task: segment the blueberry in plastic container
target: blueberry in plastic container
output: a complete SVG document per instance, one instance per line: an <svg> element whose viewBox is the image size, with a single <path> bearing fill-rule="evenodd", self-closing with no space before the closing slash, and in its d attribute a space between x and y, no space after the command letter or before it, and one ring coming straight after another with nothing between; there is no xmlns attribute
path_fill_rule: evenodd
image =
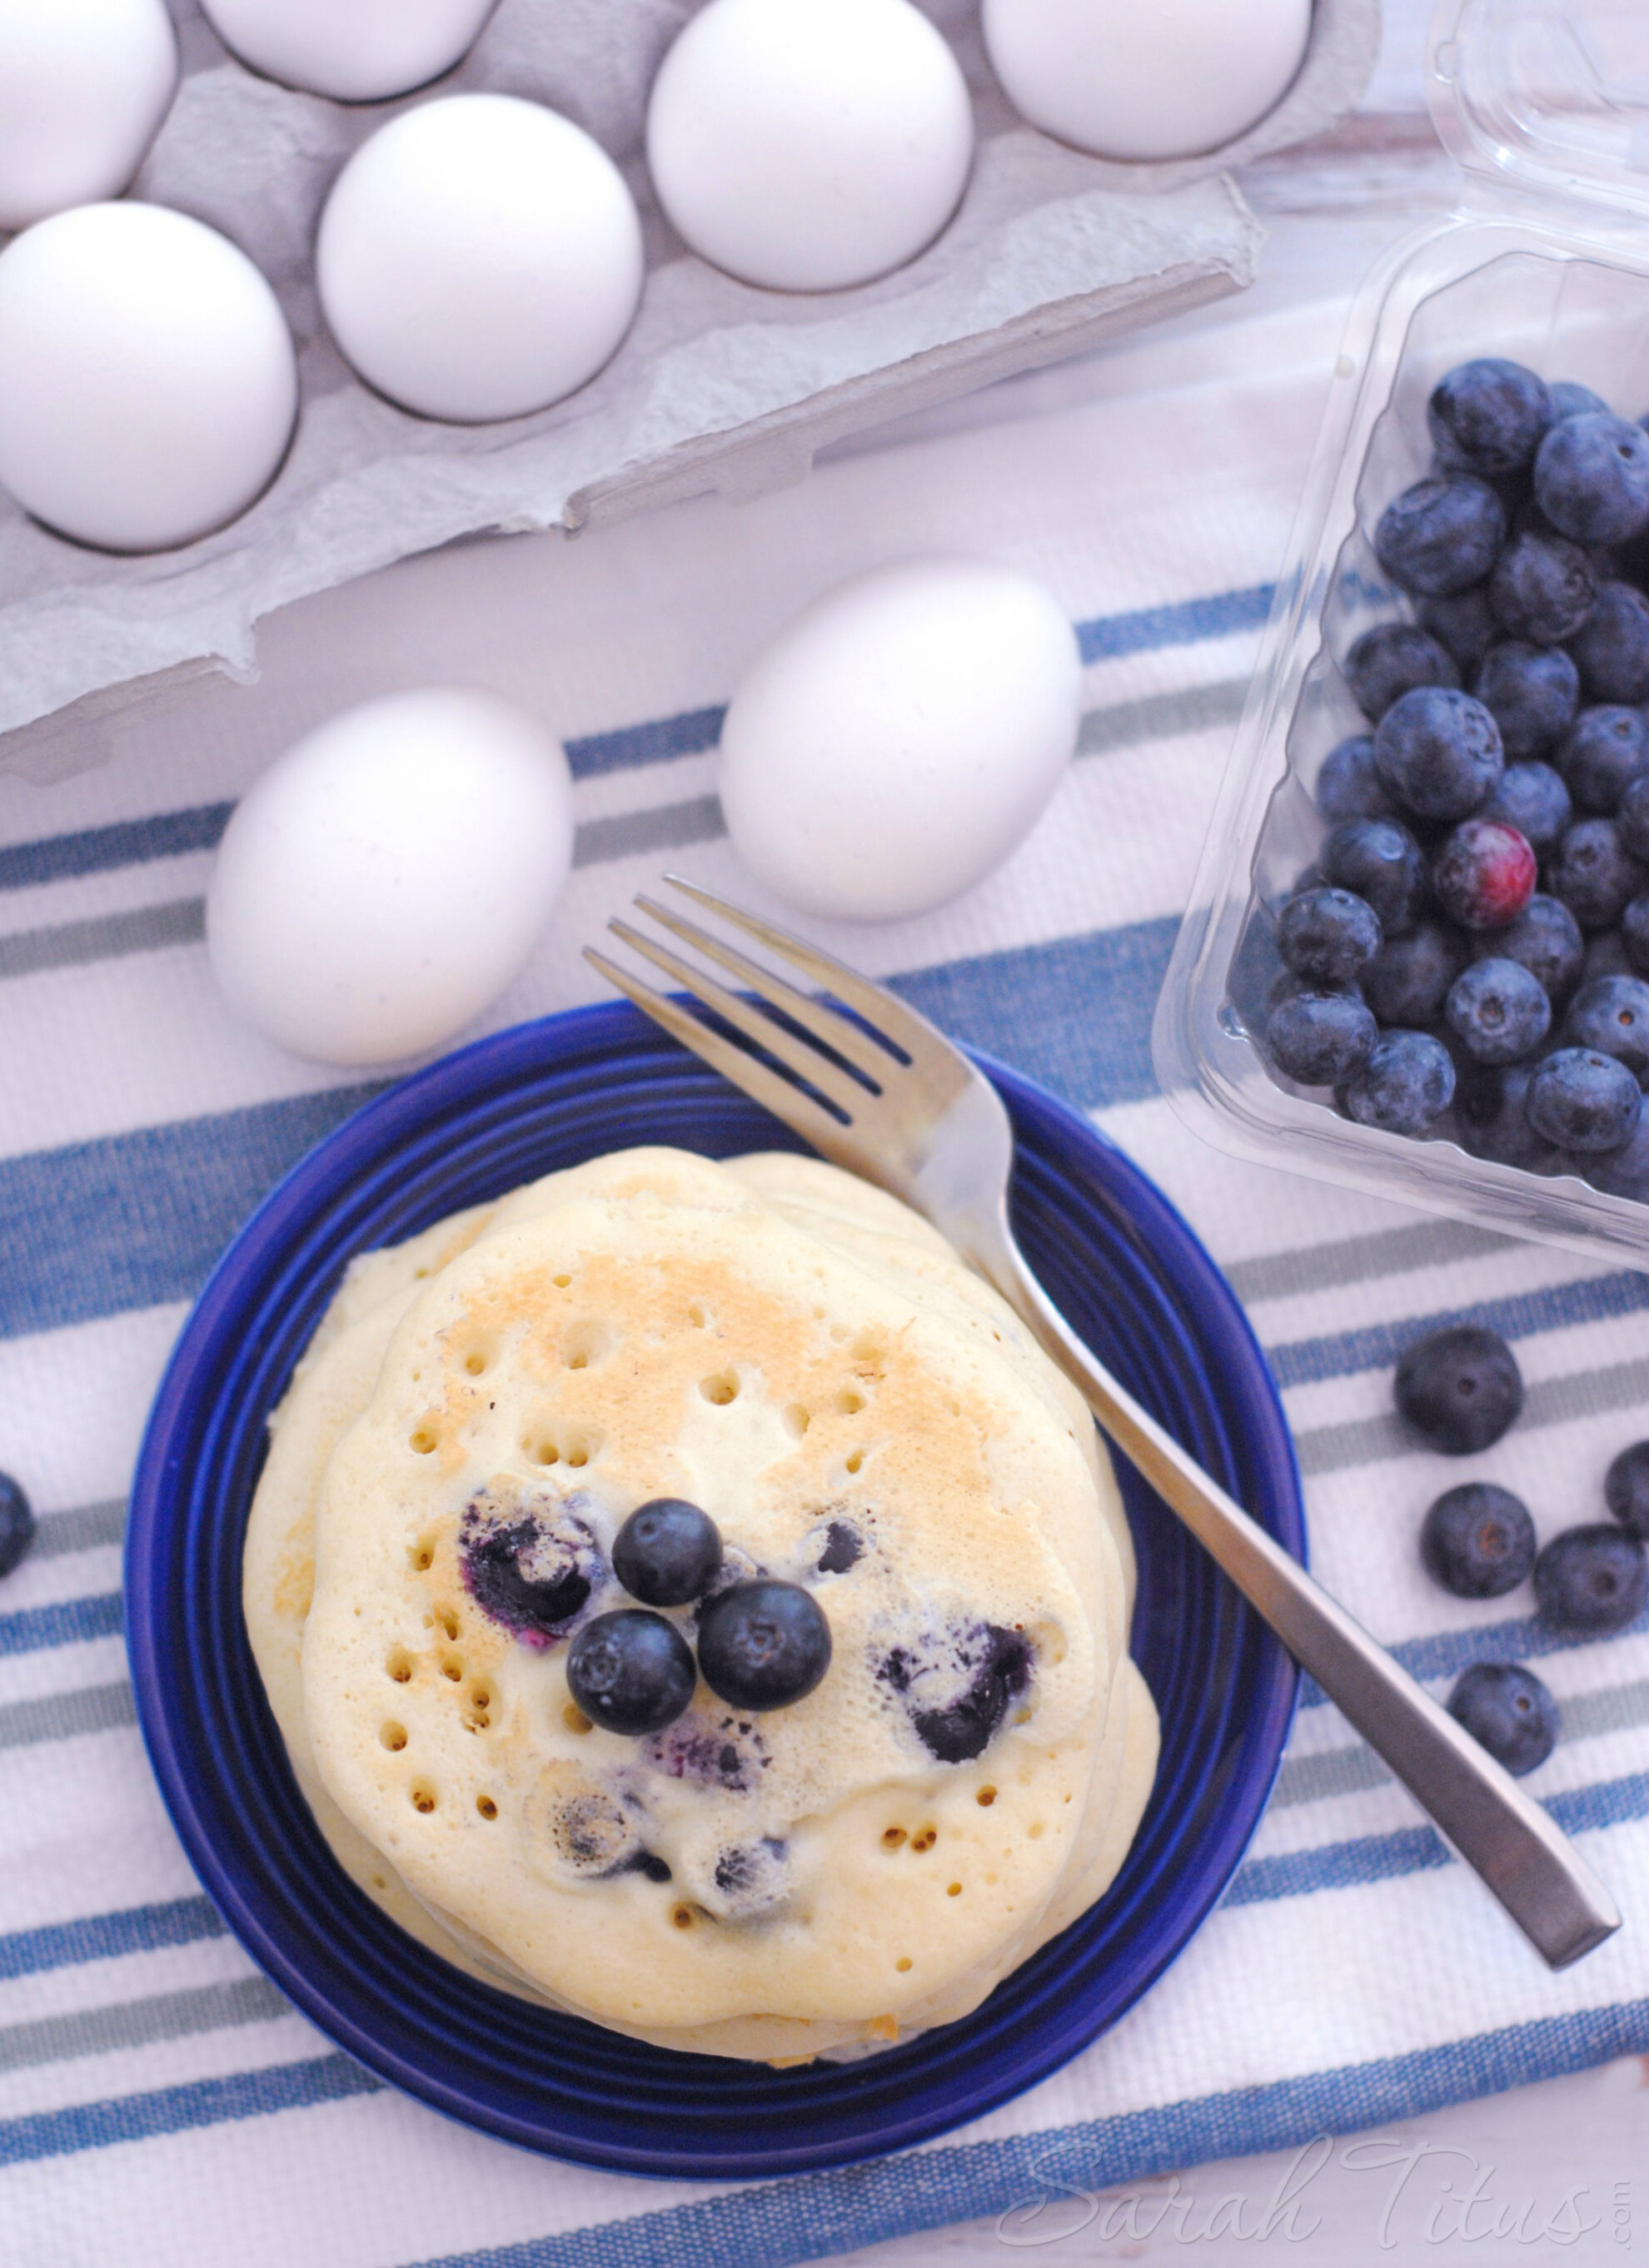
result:
<svg viewBox="0 0 1649 2268"><path fill-rule="evenodd" d="M1584 932L1614 929L1628 904L1649 885L1649 871L1628 852L1615 821L1604 816L1579 820L1563 838L1544 877L1547 891L1568 906Z"/></svg>
<svg viewBox="0 0 1649 2268"><path fill-rule="evenodd" d="M1512 472L1528 465L1553 414L1548 387L1537 374L1512 360L1478 357L1450 370L1433 389L1427 404L1427 426L1440 464L1453 469L1463 469L1490 476Z"/></svg>
<svg viewBox="0 0 1649 2268"><path fill-rule="evenodd" d="M1557 1702L1542 1682L1520 1665L1483 1661L1468 1667L1456 1682L1446 1705L1450 1713L1506 1771L1518 1777L1530 1772L1548 1758L1556 1742L1560 1724Z"/></svg>
<svg viewBox="0 0 1649 2268"><path fill-rule="evenodd" d="M1488 577L1505 539L1507 520L1500 497L1489 483L1473 475L1431 475L1409 488L1387 505L1377 526L1373 548L1383 569L1401 587L1420 597L1442 596L1461 592Z"/></svg>
<svg viewBox="0 0 1649 2268"><path fill-rule="evenodd" d="M1429 1130L1448 1108L1453 1095L1456 1076L1453 1062L1442 1042L1431 1034L1410 1029L1394 1029L1381 1033L1363 1067L1342 1089L1347 1111L1358 1123L1402 1136L1418 1136Z"/></svg>
<svg viewBox="0 0 1649 2268"><path fill-rule="evenodd" d="M1627 854L1649 865L1649 776L1635 775L1623 792L1616 819L1618 838Z"/></svg>
<svg viewBox="0 0 1649 2268"><path fill-rule="evenodd" d="M1469 960L1469 947L1460 932L1434 921L1423 921L1405 934L1387 939L1361 973L1359 983L1363 997L1382 1025L1416 1027L1432 1025L1441 1017L1449 989Z"/></svg>
<svg viewBox="0 0 1649 2268"><path fill-rule="evenodd" d="M1565 1000L1581 981L1585 941L1571 911L1558 901L1537 892L1517 919L1502 930L1479 933L1475 942L1477 957L1501 957L1521 963L1535 977L1555 1006Z"/></svg>
<svg viewBox="0 0 1649 2268"><path fill-rule="evenodd" d="M1649 697L1649 598L1630 583L1613 579L1601 585L1596 602L1584 624L1567 642L1579 671L1586 698L1592 702L1636 703ZM1640 436L1649 449L1649 435Z"/></svg>
<svg viewBox="0 0 1649 2268"><path fill-rule="evenodd" d="M1342 673L1355 700L1368 718L1376 722L1398 697L1416 687L1433 684L1457 688L1460 682L1459 667L1453 657L1435 637L1415 623L1399 621L1379 623L1359 636L1347 653Z"/></svg>
<svg viewBox="0 0 1649 2268"><path fill-rule="evenodd" d="M1461 821L1478 809L1497 784L1505 766L1499 730L1490 711L1470 696L1453 688L1424 687L1401 696L1380 720L1374 736L1375 761L1379 777L1401 809L1420 818L1446 822Z"/></svg>
<svg viewBox="0 0 1649 2268"><path fill-rule="evenodd" d="M1509 1345L1500 1335L1483 1326L1456 1323L1429 1333L1403 1351L1395 1369L1394 1389L1398 1410L1431 1447L1452 1455L1477 1454L1502 1438L1522 1410L1524 1392L1520 1372Z"/></svg>
<svg viewBox="0 0 1649 2268"><path fill-rule="evenodd" d="M1534 1524L1525 1503L1510 1491L1490 1483L1468 1482L1444 1492L1429 1508L1420 1530L1420 1557L1429 1574L1456 1597L1481 1599L1505 1595L1526 1580L1533 1568L1537 1549Z"/></svg>
<svg viewBox="0 0 1649 2268"><path fill-rule="evenodd" d="M1473 1157L1536 1174L1551 1174L1564 1169L1564 1155L1529 1124L1525 1109L1530 1068L1521 1064L1498 1068L1475 1064L1457 1079L1454 1109L1461 1146Z"/></svg>
<svg viewBox="0 0 1649 2268"><path fill-rule="evenodd" d="M1490 602L1487 581L1454 593L1436 595L1423 599L1416 610L1417 621L1450 652L1466 678L1475 672L1493 642L1503 634Z"/></svg>
<svg viewBox="0 0 1649 2268"><path fill-rule="evenodd" d="M1565 418L1589 413L1608 414L1608 405L1593 390L1574 381L1557 381L1549 387L1551 419L1554 423Z"/></svg>
<svg viewBox="0 0 1649 2268"><path fill-rule="evenodd" d="M1313 792L1318 809L1331 824L1348 818L1392 816L1395 808L1378 773L1372 735L1363 734L1344 739L1327 755L1319 770Z"/></svg>
<svg viewBox="0 0 1649 2268"><path fill-rule="evenodd" d="M1616 1524L1601 1522L1575 1527L1553 1538L1538 1555L1532 1575L1541 1617L1557 1632L1579 1637L1602 1637L1628 1626L1642 1609L1649 1592L1649 1557L1642 1543Z"/></svg>
<svg viewBox="0 0 1649 2268"><path fill-rule="evenodd" d="M1628 974L1587 979L1569 1006L1563 1029L1564 1043L1608 1056L1621 1061L1640 1083L1649 1077L1649 983Z"/></svg>
<svg viewBox="0 0 1649 2268"><path fill-rule="evenodd" d="M1525 1111L1534 1130L1564 1151L1584 1153L1617 1149L1629 1139L1638 1122L1642 1096L1636 1078L1623 1062L1591 1049L1570 1045L1554 1051L1534 1068L1527 1091Z"/></svg>
<svg viewBox="0 0 1649 2268"><path fill-rule="evenodd" d="M1460 975L1451 989L1446 1002L1447 1022L1475 1061L1500 1067L1527 1057L1544 1039L1551 1024L1552 1005L1542 985L1521 962L1492 956L1475 962Z"/></svg>
<svg viewBox="0 0 1649 2268"><path fill-rule="evenodd" d="M1600 1192L1640 1203L1649 1202L1649 1112L1640 1111L1638 1124L1625 1144L1615 1150L1582 1155L1566 1162L1562 1169L1578 1173Z"/></svg>
<svg viewBox="0 0 1649 2268"><path fill-rule="evenodd" d="M1431 865L1431 887L1438 905L1448 918L1469 932L1493 931L1507 926L1526 909L1534 894L1539 869L1533 848L1520 831L1500 820L1472 817L1455 826L1438 850Z"/></svg>
<svg viewBox="0 0 1649 2268"><path fill-rule="evenodd" d="M1604 703L1583 709L1566 736L1557 759L1575 804L1583 811L1607 816L1616 813L1626 788L1649 767L1649 734L1640 711L1622 703Z"/></svg>
<svg viewBox="0 0 1649 2268"><path fill-rule="evenodd" d="M1299 892L1288 901L1277 920L1277 948L1286 967L1297 975L1333 988L1352 982L1379 949L1381 939L1379 920L1367 902L1347 890L1324 886Z"/></svg>
<svg viewBox="0 0 1649 2268"><path fill-rule="evenodd" d="M1556 745L1574 721L1579 703L1579 674L1572 659L1559 647L1534 644L1518 637L1498 641L1487 651L1471 689L1496 718L1508 764L1540 757Z"/></svg>
<svg viewBox="0 0 1649 2268"><path fill-rule="evenodd" d="M0 1579L11 1573L21 1561L34 1539L38 1526L27 1496L17 1480L8 1473L0 1472Z"/></svg>
<svg viewBox="0 0 1649 2268"><path fill-rule="evenodd" d="M1427 888L1426 863L1419 845L1406 826L1391 818L1354 818L1339 822L1325 839L1319 854L1319 865L1325 881L1359 896L1372 908L1387 939L1414 927L1424 906Z"/></svg>
<svg viewBox="0 0 1649 2268"><path fill-rule="evenodd" d="M1649 976L1649 892L1630 902L1623 913L1618 933L1628 967L1638 976Z"/></svg>
<svg viewBox="0 0 1649 2268"><path fill-rule="evenodd" d="M1635 974L1625 949L1620 929L1614 928L1594 933L1586 939L1582 982L1589 982L1604 976Z"/></svg>
<svg viewBox="0 0 1649 2268"><path fill-rule="evenodd" d="M1611 545L1628 541L1649 525L1649 433L1608 411L1582 413L1552 425L1541 442L1534 460L1534 491L1541 510L1554 526L1577 542Z"/></svg>
<svg viewBox="0 0 1649 2268"><path fill-rule="evenodd" d="M1607 1470L1603 1491L1608 1510L1627 1533L1641 1542L1649 1542L1649 1440L1639 1440L1619 1452Z"/></svg>
<svg viewBox="0 0 1649 2268"><path fill-rule="evenodd" d="M1586 551L1565 537L1527 528L1513 536L1497 559L1489 581L1489 601L1497 622L1510 637L1538 645L1553 645L1575 635L1590 615L1597 598L1598 578Z"/></svg>
<svg viewBox="0 0 1649 2268"><path fill-rule="evenodd" d="M1353 994L1299 991L1279 1003L1271 1012L1267 1027L1267 1045L1273 1060L1285 1076L1305 1086L1337 1086L1363 1068L1378 1038L1379 1027L1372 1011Z"/></svg>
<svg viewBox="0 0 1649 2268"><path fill-rule="evenodd" d="M1503 821L1521 834L1539 858L1556 849L1574 820L1569 791L1561 775L1542 760L1510 762L1492 792L1475 817Z"/></svg>

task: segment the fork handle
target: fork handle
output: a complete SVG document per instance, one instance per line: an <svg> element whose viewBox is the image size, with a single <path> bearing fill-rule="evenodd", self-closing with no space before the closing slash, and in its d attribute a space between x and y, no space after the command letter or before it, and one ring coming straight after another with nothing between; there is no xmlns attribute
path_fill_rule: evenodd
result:
<svg viewBox="0 0 1649 2268"><path fill-rule="evenodd" d="M1554 1970L1564 1968L1597 1947L1621 1926L1621 1915L1606 1888L1546 1812L1314 1580L1220 1487L1091 1355L1047 1297L1004 1226L1002 1258L980 1255L994 1281L1083 1393L1102 1430L1184 1521L1254 1609L1417 1800L1456 1852L1481 1878Z"/></svg>

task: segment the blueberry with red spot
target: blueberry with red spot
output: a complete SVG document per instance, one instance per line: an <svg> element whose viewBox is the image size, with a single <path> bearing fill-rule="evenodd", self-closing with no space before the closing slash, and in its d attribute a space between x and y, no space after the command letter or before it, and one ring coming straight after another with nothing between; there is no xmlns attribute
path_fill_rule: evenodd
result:
<svg viewBox="0 0 1649 2268"><path fill-rule="evenodd" d="M1629 852L1615 821L1602 816L1578 821L1564 836L1545 876L1547 890L1568 906L1582 930L1588 932L1613 929L1627 906L1649 883L1649 870Z"/></svg>
<svg viewBox="0 0 1649 2268"><path fill-rule="evenodd" d="M1375 762L1381 782L1403 810L1423 819L1453 822L1467 818L1483 804L1499 779L1505 762L1498 727L1488 708L1468 694L1446 688L1423 686L1400 697L1380 720L1374 736Z"/></svg>
<svg viewBox="0 0 1649 2268"><path fill-rule="evenodd" d="M1550 1054L1534 1069L1527 1095L1526 1112L1534 1130L1564 1151L1583 1153L1615 1150L1628 1141L1638 1123L1642 1099L1637 1079L1623 1062L1592 1049L1571 1046Z"/></svg>
<svg viewBox="0 0 1649 2268"><path fill-rule="evenodd" d="M1298 893L1284 905L1277 922L1277 949L1286 967L1298 976L1315 982L1320 986L1342 986L1353 981L1380 946L1381 934L1379 920L1367 902L1350 891L1321 886Z"/></svg>
<svg viewBox="0 0 1649 2268"><path fill-rule="evenodd" d="M1577 665L1587 700L1599 703L1633 703L1649 697L1649 598L1630 583L1615 579L1604 583L1583 626L1566 641ZM1649 449L1649 436L1640 437Z"/></svg>
<svg viewBox="0 0 1649 2268"><path fill-rule="evenodd" d="M1610 412L1583 412L1552 425L1541 441L1534 465L1534 493L1541 510L1556 528L1579 543L1612 545L1628 541L1649 526L1649 435Z"/></svg>
<svg viewBox="0 0 1649 2268"><path fill-rule="evenodd" d="M1493 955L1476 961L1459 976L1449 993L1446 1008L1448 1024L1476 1062L1502 1067L1522 1060L1542 1043L1551 1026L1551 1001L1537 978L1519 961Z"/></svg>
<svg viewBox="0 0 1649 2268"><path fill-rule="evenodd" d="M1395 1369L1394 1393L1399 1410L1431 1447L1451 1455L1477 1454L1504 1436L1522 1409L1525 1390L1512 1351L1499 1334L1480 1325L1445 1325L1405 1349Z"/></svg>
<svg viewBox="0 0 1649 2268"><path fill-rule="evenodd" d="M1604 1493L1608 1510L1627 1533L1641 1543L1649 1542L1649 1440L1642 1440L1623 1448L1612 1462L1605 1476Z"/></svg>
<svg viewBox="0 0 1649 2268"><path fill-rule="evenodd" d="M684 1499L661 1497L643 1504L628 1516L614 1540L611 1556L614 1572L627 1592L650 1607L661 1608L684 1605L703 1594L722 1562L721 1538L714 1521L699 1506Z"/></svg>
<svg viewBox="0 0 1649 2268"><path fill-rule="evenodd" d="M1490 571L1505 535L1505 512L1500 498L1490 483L1470 474L1432 475L1411 486L1387 505L1377 526L1373 546L1382 569L1403 589L1422 597L1449 595L1483 581Z"/></svg>
<svg viewBox="0 0 1649 2268"><path fill-rule="evenodd" d="M21 1561L34 1539L38 1526L29 1499L19 1484L9 1474L0 1471L0 1579L11 1573Z"/></svg>
<svg viewBox="0 0 1649 2268"><path fill-rule="evenodd" d="M1438 1497L1426 1513L1420 1534L1420 1555L1426 1570L1442 1587L1457 1597L1480 1599L1503 1595L1518 1587L1532 1571L1537 1550L1534 1525L1526 1505L1511 1491L1490 1483L1473 1482L1458 1485Z"/></svg>
<svg viewBox="0 0 1649 2268"><path fill-rule="evenodd" d="M1446 1705L1451 1714L1508 1772L1520 1777L1532 1771L1549 1756L1560 1729L1557 1705L1542 1682L1520 1665L1483 1662L1471 1665L1457 1681Z"/></svg>
<svg viewBox="0 0 1649 2268"><path fill-rule="evenodd" d="M1320 849L1318 864L1326 883L1356 895L1374 909L1384 938L1392 938L1415 927L1424 905L1427 884L1424 856L1411 832L1394 818L1350 818L1332 828Z"/></svg>
<svg viewBox="0 0 1649 2268"><path fill-rule="evenodd" d="M1638 1616L1649 1594L1649 1558L1643 1543L1615 1523L1589 1523L1568 1529L1553 1539L1538 1555L1532 1572L1541 1617L1561 1634L1588 1638L1608 1635L1627 1626Z"/></svg>
<svg viewBox="0 0 1649 2268"><path fill-rule="evenodd" d="M1599 579L1586 550L1564 536L1525 528L1501 552L1489 581L1490 605L1500 627L1510 637L1538 647L1553 647L1573 637L1586 621L1596 603Z"/></svg>
<svg viewBox="0 0 1649 2268"><path fill-rule="evenodd" d="M580 1631L569 1647L566 1663L567 1687L575 1704L595 1725L620 1734L638 1736L658 1732L681 1716L691 1702L697 1681L691 1650L679 1630L658 1613L637 1607L597 1616Z"/></svg>
<svg viewBox="0 0 1649 2268"><path fill-rule="evenodd" d="M1435 637L1415 622L1395 621L1380 623L1360 635L1347 653L1342 671L1354 699L1370 719L1377 722L1398 697L1416 687L1426 685L1460 686L1460 671L1453 659Z"/></svg>
<svg viewBox="0 0 1649 2268"><path fill-rule="evenodd" d="M1518 471L1529 464L1553 415L1547 385L1527 367L1503 357L1475 357L1450 370L1433 389L1427 404L1427 425L1440 466L1493 476Z"/></svg>
<svg viewBox="0 0 1649 2268"><path fill-rule="evenodd" d="M1511 924L1525 911L1534 894L1539 868L1532 845L1519 829L1500 820L1468 818L1454 828L1441 845L1431 865L1432 891L1441 909L1460 927L1474 932L1497 930Z"/></svg>
<svg viewBox="0 0 1649 2268"><path fill-rule="evenodd" d="M1380 1035L1364 1065L1342 1090L1348 1114L1359 1123L1394 1134L1417 1137L1430 1129L1448 1108L1454 1094L1456 1069L1446 1048L1434 1035L1410 1029L1393 1029Z"/></svg>
<svg viewBox="0 0 1649 2268"><path fill-rule="evenodd" d="M736 1584L708 1600L700 1614L699 1626L699 1664L706 1683L721 1698L737 1707L761 1712L792 1705L814 1690L826 1673L832 1654L831 1628L811 1594L794 1584L769 1579Z"/></svg>

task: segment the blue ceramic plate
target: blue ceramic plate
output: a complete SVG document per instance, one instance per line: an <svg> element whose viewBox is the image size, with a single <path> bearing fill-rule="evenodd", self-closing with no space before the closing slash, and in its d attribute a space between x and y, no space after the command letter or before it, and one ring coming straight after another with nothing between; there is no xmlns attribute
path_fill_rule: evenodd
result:
<svg viewBox="0 0 1649 2268"><path fill-rule="evenodd" d="M240 1606L241 1543L270 1413L350 1257L552 1169L627 1145L663 1142L714 1156L798 1144L785 1129L625 1005L581 1010L499 1034L436 1064L370 1103L310 1153L270 1195L230 1247L187 1324L159 1391L138 1464L127 1543L128 1635L140 1719L165 1798L192 1862L233 1930L300 2010L369 2069L438 2108L509 2141L620 2171L683 2177L773 2176L904 2148L976 2117L1050 2073L1114 2022L1178 1955L1220 1896L1262 1813L1291 1716L1297 1673L1287 1656L1150 1491L1124 1466L1120 1473L1141 1565L1132 1646L1161 1712L1164 1751L1155 1791L1125 1868L1100 1903L1004 1982L974 2015L864 2062L784 2070L655 2050L476 1984L408 1941L341 1874L297 1793L251 1657ZM1297 1472L1276 1388L1233 1295L1179 1217L1126 1158L1041 1089L988 1063L1013 1116L1019 1147L1014 1217L1029 1257L1066 1314L1127 1384L1294 1553L1305 1545Z"/></svg>

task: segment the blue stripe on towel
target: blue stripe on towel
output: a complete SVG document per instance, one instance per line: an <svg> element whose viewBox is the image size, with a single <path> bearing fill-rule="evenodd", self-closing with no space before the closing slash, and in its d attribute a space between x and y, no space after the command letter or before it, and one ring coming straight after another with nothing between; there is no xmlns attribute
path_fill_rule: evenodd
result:
<svg viewBox="0 0 1649 2268"><path fill-rule="evenodd" d="M1280 1386L1285 1388L1351 1375L1357 1372L1394 1365L1403 1348L1427 1332L1461 1322L1484 1326L1510 1339L1641 1312L1649 1307L1649 1273L1629 1270L1581 1279L1422 1316L1382 1322L1335 1335L1268 1348L1268 1359Z"/></svg>
<svg viewBox="0 0 1649 2268"><path fill-rule="evenodd" d="M226 1926L216 1909L203 1895L86 1916L0 1937L0 1981L85 1963L180 1946L226 1934Z"/></svg>
<svg viewBox="0 0 1649 2268"><path fill-rule="evenodd" d="M228 801L161 813L141 820L120 822L38 841L0 847L0 889L11 889L71 879L166 857L216 848L234 805Z"/></svg>
<svg viewBox="0 0 1649 2268"><path fill-rule="evenodd" d="M727 705L720 704L613 731L566 740L564 745L574 778L580 780L649 765L707 751L718 744Z"/></svg>
<svg viewBox="0 0 1649 2268"><path fill-rule="evenodd" d="M193 1296L231 1236L277 1178L378 1087L338 1088L0 1161L0 1248L8 1256L0 1281L0 1337L12 1337ZM894 979L898 991L961 1038L1000 1055L1085 1107L1100 1108L1152 1092L1150 1024L1177 924L1163 919L1045 945L1004 951Z"/></svg>
<svg viewBox="0 0 1649 2268"><path fill-rule="evenodd" d="M334 2052L317 2058L84 2104L0 2122L0 2167L28 2162L295 2109L307 2108L382 2089L382 2083L342 2053Z"/></svg>
<svg viewBox="0 0 1649 2268"><path fill-rule="evenodd" d="M0 1616L0 1658L19 1654L117 1634L122 1627L122 1598L119 1592L78 1597Z"/></svg>
<svg viewBox="0 0 1649 2268"><path fill-rule="evenodd" d="M1262 628L1268 619L1276 589L1269 583L1232 592L1092 620L1076 625L1081 657L1085 664Z"/></svg>
<svg viewBox="0 0 1649 2268"><path fill-rule="evenodd" d="M1592 1638L1557 1633L1534 1616L1479 1624L1460 1631L1434 1633L1420 1638L1389 1643L1387 1650L1416 1680L1435 1681L1453 1677L1477 1660L1506 1661L1540 1657L1597 1642ZM1326 1697L1312 1677L1301 1675L1298 1705L1305 1707L1320 1705ZM1645 1608L1617 1637L1649 1634L1649 1608Z"/></svg>

